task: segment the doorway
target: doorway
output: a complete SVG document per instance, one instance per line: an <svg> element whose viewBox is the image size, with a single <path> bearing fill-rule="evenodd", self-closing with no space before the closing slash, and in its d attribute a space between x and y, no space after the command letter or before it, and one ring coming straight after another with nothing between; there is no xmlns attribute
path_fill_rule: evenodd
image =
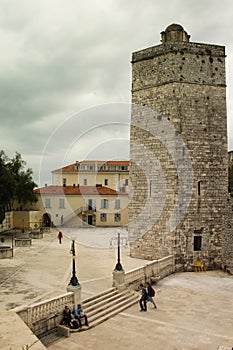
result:
<svg viewBox="0 0 233 350"><path fill-rule="evenodd" d="M93 225L93 219L92 215L88 215L88 225Z"/></svg>

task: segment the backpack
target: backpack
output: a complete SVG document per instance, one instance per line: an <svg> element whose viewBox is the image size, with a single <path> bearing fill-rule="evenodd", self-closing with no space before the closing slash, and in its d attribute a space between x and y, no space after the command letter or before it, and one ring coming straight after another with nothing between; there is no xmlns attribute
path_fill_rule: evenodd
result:
<svg viewBox="0 0 233 350"><path fill-rule="evenodd" d="M154 291L153 287L151 287L151 294L153 298L155 295L155 289Z"/></svg>
<svg viewBox="0 0 233 350"><path fill-rule="evenodd" d="M70 324L70 328L73 329L78 329L79 327L79 325L77 321L76 320L72 320Z"/></svg>

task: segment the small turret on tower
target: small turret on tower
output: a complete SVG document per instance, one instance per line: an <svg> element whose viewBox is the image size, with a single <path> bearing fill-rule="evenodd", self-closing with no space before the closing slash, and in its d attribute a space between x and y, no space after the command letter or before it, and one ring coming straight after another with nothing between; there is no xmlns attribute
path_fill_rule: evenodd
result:
<svg viewBox="0 0 233 350"><path fill-rule="evenodd" d="M165 29L166 30L161 32L161 41L163 44L167 42L175 42L179 41L189 42L190 37L180 24L171 24Z"/></svg>

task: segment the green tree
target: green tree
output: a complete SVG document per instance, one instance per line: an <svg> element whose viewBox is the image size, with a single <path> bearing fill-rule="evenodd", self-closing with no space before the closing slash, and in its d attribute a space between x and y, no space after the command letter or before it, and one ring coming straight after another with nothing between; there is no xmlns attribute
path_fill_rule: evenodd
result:
<svg viewBox="0 0 233 350"><path fill-rule="evenodd" d="M16 201L18 205L23 207L27 202L32 203L38 201L33 189L37 186L32 177L33 174L30 168L25 170L25 166L26 164L19 153L17 151L15 157L10 159L5 155L4 151L0 151L0 224L4 218L5 211L10 210L15 208L13 206Z"/></svg>
<svg viewBox="0 0 233 350"><path fill-rule="evenodd" d="M18 152L16 152L16 154L8 163L8 168L15 181L15 191L14 195L12 199L17 202L21 207L22 204L22 206L29 202L30 203L36 202L37 198L33 190L37 185L33 180L32 176L33 174L32 169L29 168L25 170L25 167L26 163Z"/></svg>
<svg viewBox="0 0 233 350"><path fill-rule="evenodd" d="M2 222L5 216L5 212L10 204L13 197L14 197L15 191L16 182L7 165L8 159L3 151L0 151L0 223Z"/></svg>

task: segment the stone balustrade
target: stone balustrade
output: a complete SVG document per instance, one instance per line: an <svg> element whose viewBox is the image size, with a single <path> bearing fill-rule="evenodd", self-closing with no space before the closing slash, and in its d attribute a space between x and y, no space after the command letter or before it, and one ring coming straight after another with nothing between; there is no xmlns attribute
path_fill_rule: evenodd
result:
<svg viewBox="0 0 233 350"><path fill-rule="evenodd" d="M175 272L174 258L172 254L168 256L161 259L154 260L141 267L133 269L127 272L122 272L120 277L121 279L121 284L119 281L119 274L113 273L113 286L119 287L118 286L119 283L121 287L123 283L125 287L132 286L136 286L140 283L144 283L144 282L149 281L154 277L160 276L161 279Z"/></svg>
<svg viewBox="0 0 233 350"><path fill-rule="evenodd" d="M32 304L29 306L23 306L16 308L12 311L16 312L25 323L32 330L35 335L39 337L57 326L60 322L62 318L62 313L65 305L68 305L72 308L75 303L75 292L68 292L58 296L47 300ZM144 266L131 270L125 273L124 271L113 274L113 285L118 286L118 284L125 287L134 287L141 283L148 281L153 277L158 275L162 278L173 273L174 271L174 257L171 255L161 259L155 260L148 263Z"/></svg>
<svg viewBox="0 0 233 350"><path fill-rule="evenodd" d="M39 336L45 333L54 328L58 325L62 318L62 313L65 305L73 306L74 300L74 293L69 292L64 294L57 297L46 300L38 303L32 304L29 306L22 306L14 309L13 311L17 313L24 322L29 326L35 335Z"/></svg>

